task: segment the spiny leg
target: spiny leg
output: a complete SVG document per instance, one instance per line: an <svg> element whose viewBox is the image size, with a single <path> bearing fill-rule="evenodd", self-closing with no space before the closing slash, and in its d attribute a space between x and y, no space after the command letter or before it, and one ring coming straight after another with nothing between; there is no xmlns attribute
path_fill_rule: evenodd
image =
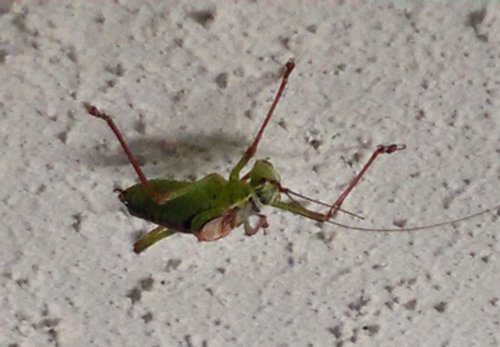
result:
<svg viewBox="0 0 500 347"><path fill-rule="evenodd" d="M365 174L369 168L380 154L390 154L395 152L406 148L406 146L404 145L390 144L392 145L379 145L373 153L367 162L353 180L349 184L343 192L331 207L328 213L324 215L324 219L327 220L334 216L338 210L340 210L342 204L346 198L361 179Z"/></svg>
<svg viewBox="0 0 500 347"><path fill-rule="evenodd" d="M290 198L291 202L282 202L280 201L272 203L271 205L278 208L289 211L295 214L299 214L311 219L324 222L330 219L339 211L347 213L362 219L363 218L351 212L341 209L341 205L349 194L358 183L378 156L381 154L390 154L396 151L405 149L405 145L400 145L392 144L387 146L379 145L370 158L353 180L349 184L337 200L332 205L328 205L330 208L327 213L321 213L309 210L304 207L294 199L292 195L294 195L322 205L325 203L319 201L302 195L282 186L279 182L274 182L282 193L286 195Z"/></svg>
<svg viewBox="0 0 500 347"><path fill-rule="evenodd" d="M171 231L162 226L158 226L146 234L140 237L134 245L134 252L138 254L140 253L162 239L172 235L176 233L175 231Z"/></svg>
<svg viewBox="0 0 500 347"><path fill-rule="evenodd" d="M243 168L254 155L255 153L264 131L271 118L276 107L282 95L286 85L288 81L289 76L293 70L295 66L293 59L290 59L285 66L285 70L280 86L263 123L258 131L256 136L253 141L253 142L248 148L242 157L232 170L230 174L230 180L238 180L240 172Z"/></svg>
<svg viewBox="0 0 500 347"><path fill-rule="evenodd" d="M111 129L117 138L122 148L127 156L129 161L133 167L137 174L141 183L145 189L152 199L159 203L168 200L168 195L164 194L159 194L154 192L148 180L142 171L139 164L137 160L132 153L127 144L123 136L111 117L97 109L94 105L85 102L83 104L88 113L94 117L102 119L107 122L108 125Z"/></svg>

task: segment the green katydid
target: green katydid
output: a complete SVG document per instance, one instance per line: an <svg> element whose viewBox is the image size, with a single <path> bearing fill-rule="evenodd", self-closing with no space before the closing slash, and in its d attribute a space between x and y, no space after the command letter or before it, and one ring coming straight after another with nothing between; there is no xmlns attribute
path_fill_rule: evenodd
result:
<svg viewBox="0 0 500 347"><path fill-rule="evenodd" d="M266 216L261 213L261 208L267 205L321 222L326 222L350 229L372 231L404 231L424 229L467 219L492 211L499 206L456 220L420 227L401 229L375 229L354 227L336 223L330 220L340 211L355 215L340 208L344 201L379 155L392 153L404 149L406 145L379 145L361 170L348 185L335 202L328 204L306 197L283 186L279 176L271 163L265 160L257 160L249 172L240 177L241 172L255 154L259 143L266 128L283 93L289 77L295 66L295 62L291 59L286 63L280 86L269 110L252 143L231 171L227 180L218 174L210 174L196 182L161 179L147 179L112 118L89 103L83 103L89 115L105 120L114 133L139 178L139 183L125 190L117 189L120 199L126 206L130 214L159 225L141 237L134 245L134 252L139 253L162 239L177 233L190 233L195 235L199 241L214 241L226 236L233 229L243 224L246 235L250 236L268 227ZM297 201L293 196L329 206L325 213L309 210ZM257 224L252 226L248 220L253 216L258 216ZM289 202L280 200L282 194L289 198Z"/></svg>

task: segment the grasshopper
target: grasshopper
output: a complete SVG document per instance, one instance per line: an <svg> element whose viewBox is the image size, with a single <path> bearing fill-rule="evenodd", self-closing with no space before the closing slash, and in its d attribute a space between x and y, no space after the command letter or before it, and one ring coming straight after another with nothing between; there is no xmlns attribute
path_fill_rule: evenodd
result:
<svg viewBox="0 0 500 347"><path fill-rule="evenodd" d="M404 231L430 228L471 218L491 211L497 207L456 220L420 227L401 229L376 229L352 227L330 221L340 211L357 216L341 208L344 201L375 161L382 154L391 154L404 149L405 145L392 144L388 145L379 145L359 172L350 182L342 193L331 205L309 198L283 186L279 175L268 160L257 159L250 171L241 176L241 172L254 156L263 134L283 94L290 75L296 66L292 58L285 65L281 82L273 101L253 141L230 172L228 180L213 172L196 182L146 178L137 160L132 153L120 131L111 117L90 103L83 104L89 114L105 121L115 135L139 179L139 183L126 189L116 189L119 199L126 207L131 215L147 220L158 226L139 238L134 245L134 252L140 253L160 240L178 233L191 233L200 241L214 241L226 236L235 228L243 224L245 235L250 236L269 226L265 215L261 214L261 208L267 205L320 222L326 222L352 229L370 231ZM307 209L293 197L297 197L327 206L327 210L323 213ZM257 216L258 220L253 227L248 220L251 216ZM281 195L288 197L290 201L282 201Z"/></svg>

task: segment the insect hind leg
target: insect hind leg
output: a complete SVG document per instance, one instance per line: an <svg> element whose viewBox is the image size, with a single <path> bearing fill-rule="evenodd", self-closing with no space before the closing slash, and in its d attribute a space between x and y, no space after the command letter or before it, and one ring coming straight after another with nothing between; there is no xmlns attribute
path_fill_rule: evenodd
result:
<svg viewBox="0 0 500 347"><path fill-rule="evenodd" d="M90 115L101 119L105 121L113 132L118 140L127 157L137 174L141 183L144 187L147 192L151 197L154 200L158 203L168 201L168 195L164 194L158 194L154 192L148 180L144 174L137 160L132 153L125 140L121 132L116 125L111 116L105 113L100 111L97 107L89 103L85 102L83 104L84 107Z"/></svg>
<svg viewBox="0 0 500 347"><path fill-rule="evenodd" d="M241 158L232 170L231 169L230 178L232 180L237 180L241 171L255 154L259 143L262 137L263 133L267 126L281 97L288 82L288 78L295 67L294 59L290 59L285 65L285 70L283 75L282 80L271 106L252 143L247 149Z"/></svg>

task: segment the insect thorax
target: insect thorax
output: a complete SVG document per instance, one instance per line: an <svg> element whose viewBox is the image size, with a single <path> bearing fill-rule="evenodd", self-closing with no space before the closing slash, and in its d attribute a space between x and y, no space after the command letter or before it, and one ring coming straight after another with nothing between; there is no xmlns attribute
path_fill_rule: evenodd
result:
<svg viewBox="0 0 500 347"><path fill-rule="evenodd" d="M274 169L272 164L265 160L257 160L254 165L250 173L250 184L254 190L259 200L262 204L266 205L278 200L280 195L278 185L280 181L280 177Z"/></svg>

